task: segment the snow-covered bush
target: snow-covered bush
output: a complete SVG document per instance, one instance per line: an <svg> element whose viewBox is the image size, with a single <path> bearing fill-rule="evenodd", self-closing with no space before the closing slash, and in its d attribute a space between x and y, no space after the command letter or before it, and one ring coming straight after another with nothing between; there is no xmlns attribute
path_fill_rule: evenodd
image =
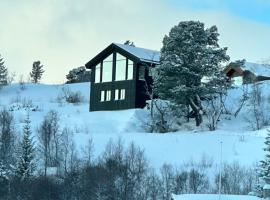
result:
<svg viewBox="0 0 270 200"><path fill-rule="evenodd" d="M147 109L149 110L148 117L143 119L143 126L147 132L152 132L161 133L172 132L178 130L180 125L181 125L181 118L180 116L183 111L168 101L164 101L159 99L152 99L154 100L149 100L147 103Z"/></svg>
<svg viewBox="0 0 270 200"><path fill-rule="evenodd" d="M80 91L72 91L67 87L63 87L60 93L57 97L57 99L56 99L58 103L63 103L63 101L67 102L68 103L78 104L83 102L84 101L84 97Z"/></svg>
<svg viewBox="0 0 270 200"><path fill-rule="evenodd" d="M22 91L26 89L25 81L24 80L23 75L20 75L19 80L20 91L21 89Z"/></svg>

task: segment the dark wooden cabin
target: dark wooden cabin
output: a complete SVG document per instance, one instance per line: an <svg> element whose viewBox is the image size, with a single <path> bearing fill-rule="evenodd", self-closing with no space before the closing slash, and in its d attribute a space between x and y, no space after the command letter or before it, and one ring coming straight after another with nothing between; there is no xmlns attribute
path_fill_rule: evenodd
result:
<svg viewBox="0 0 270 200"><path fill-rule="evenodd" d="M90 111L113 110L136 108L144 108L149 97L149 92L152 93L152 84L153 82L151 74L151 69L159 64L160 54L158 51L149 50L149 49L140 48L126 44L121 44L113 43L106 48L86 64L86 68L91 69L91 81L90 104Z"/></svg>
<svg viewBox="0 0 270 200"><path fill-rule="evenodd" d="M242 79L242 84L248 84L262 81L269 80L270 80L270 67L269 65L250 63L245 62L244 65L245 66L240 66L239 64L232 62L224 69L224 72L229 79L234 79L238 77L241 77Z"/></svg>

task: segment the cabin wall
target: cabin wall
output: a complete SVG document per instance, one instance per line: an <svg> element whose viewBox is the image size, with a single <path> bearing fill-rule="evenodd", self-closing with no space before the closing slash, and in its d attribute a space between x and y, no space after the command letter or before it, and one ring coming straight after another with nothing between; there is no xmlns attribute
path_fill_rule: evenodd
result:
<svg viewBox="0 0 270 200"><path fill-rule="evenodd" d="M134 108L136 107L135 103L136 93L136 75L135 77L136 71L136 64L133 60L134 64L133 69L133 79L131 80L116 81L108 82L95 83L95 67L93 67L93 72L91 75L91 81L90 104L90 111L111 110L117 110ZM115 90L117 89L120 91L122 89L126 90L125 91L125 99L121 100L115 100ZM111 91L111 100L109 101L101 101L101 91L109 91L107 90ZM113 64L113 77L115 77L115 62ZM114 59L115 61L115 56L114 55ZM101 75L102 77L102 72Z"/></svg>
<svg viewBox="0 0 270 200"><path fill-rule="evenodd" d="M91 84L90 109L90 111L107 110L117 110L135 108L135 91L136 81L134 80L125 80L127 81L123 81L111 82L101 83ZM121 89L125 89L125 99L123 100L114 100L115 98L115 91L116 89L121 90ZM101 102L101 91L106 91L108 90L112 91L111 92L111 100L109 101L105 101Z"/></svg>

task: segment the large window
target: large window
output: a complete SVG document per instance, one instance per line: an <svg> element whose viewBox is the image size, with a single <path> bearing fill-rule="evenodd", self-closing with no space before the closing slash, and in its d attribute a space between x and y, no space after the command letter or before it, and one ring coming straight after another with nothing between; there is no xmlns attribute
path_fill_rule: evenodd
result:
<svg viewBox="0 0 270 200"><path fill-rule="evenodd" d="M122 56L121 54L117 53L116 56L116 72L115 79L116 81L125 80L126 78L126 57Z"/></svg>
<svg viewBox="0 0 270 200"><path fill-rule="evenodd" d="M127 79L129 80L133 79L133 64L134 66L133 61L129 60L128 60L128 68Z"/></svg>
<svg viewBox="0 0 270 200"><path fill-rule="evenodd" d="M101 64L97 64L99 65L96 65L95 70L95 83L100 83L100 76L101 68Z"/></svg>
<svg viewBox="0 0 270 200"><path fill-rule="evenodd" d="M115 54L116 57L115 70L115 81L130 80L134 79L133 78L134 62L130 60L118 53ZM113 54L109 56L96 66L95 73L95 83L108 82L112 82L113 80Z"/></svg>
<svg viewBox="0 0 270 200"><path fill-rule="evenodd" d="M113 54L112 54L109 56L104 60L103 59L102 74L102 82L110 82L112 81L112 77L113 61Z"/></svg>

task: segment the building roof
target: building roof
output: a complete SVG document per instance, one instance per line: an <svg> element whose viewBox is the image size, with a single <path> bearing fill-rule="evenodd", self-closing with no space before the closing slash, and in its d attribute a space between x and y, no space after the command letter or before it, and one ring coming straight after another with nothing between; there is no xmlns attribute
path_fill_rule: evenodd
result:
<svg viewBox="0 0 270 200"><path fill-rule="evenodd" d="M270 65L266 64L260 64L248 62L245 62L243 67L240 66L235 63L231 63L224 69L224 73L228 75L232 69L234 73L231 75L236 76L242 76L244 71L247 71L245 70L252 72L254 75L259 76L265 76L270 77Z"/></svg>
<svg viewBox="0 0 270 200"><path fill-rule="evenodd" d="M150 63L159 64L160 60L160 52L158 51L142 48L124 44L113 43L110 45L98 54L87 63L86 63L85 67L89 69L91 68L97 64L102 60L105 58L115 50L120 53L126 56L130 59L132 59L138 62Z"/></svg>
<svg viewBox="0 0 270 200"><path fill-rule="evenodd" d="M255 75L260 76L258 75L263 76L269 76L270 78L270 65L266 64L260 64L248 62L245 62L244 68L242 69L247 70L248 70L254 73Z"/></svg>
<svg viewBox="0 0 270 200"><path fill-rule="evenodd" d="M123 44L113 43L115 45L119 47L133 55L138 58L143 62L152 62L159 63L160 61L160 52L158 51L142 48L128 45Z"/></svg>

